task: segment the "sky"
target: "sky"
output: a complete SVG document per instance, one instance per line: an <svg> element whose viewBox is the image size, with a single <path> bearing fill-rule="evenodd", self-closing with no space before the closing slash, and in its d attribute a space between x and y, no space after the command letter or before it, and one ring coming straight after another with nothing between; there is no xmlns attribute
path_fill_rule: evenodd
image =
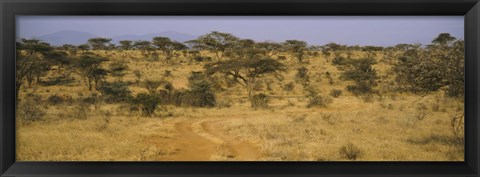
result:
<svg viewBox="0 0 480 177"><path fill-rule="evenodd" d="M86 32L103 37L111 37L119 35L130 34L142 35L152 33L158 33L166 31L173 31L198 36L213 31L217 31L229 33L241 38L248 38L257 41L264 41L268 40L280 42L291 39L303 40L312 45L322 45L332 42L349 45L367 45L390 46L402 43L415 43L428 44L440 33L448 33L459 39L464 39L464 16L459 16L17 16L17 36L23 38L32 38L60 31L69 30Z"/></svg>

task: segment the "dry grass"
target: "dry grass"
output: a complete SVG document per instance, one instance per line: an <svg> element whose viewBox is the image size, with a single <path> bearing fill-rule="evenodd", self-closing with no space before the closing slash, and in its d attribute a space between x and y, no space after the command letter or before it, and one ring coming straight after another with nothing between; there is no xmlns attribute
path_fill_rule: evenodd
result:
<svg viewBox="0 0 480 177"><path fill-rule="evenodd" d="M328 95L333 89L344 90L341 96L334 97L327 107L315 107L307 108L308 100L305 95L303 86L294 82L297 65L290 57L285 62L290 69L288 73L283 74L285 80L279 81L271 76L264 79L274 80L268 88L258 92L271 96L267 109L253 109L247 100L245 90L238 85L217 92L217 108L182 108L170 106L166 108L171 116L143 117L126 109L124 105L100 103L83 107L76 102L69 104L50 105L43 108L46 113L42 120L28 123L18 119L17 124L17 159L29 161L123 161L190 160L182 155L187 149L194 147L178 131L177 122L192 122L192 131L212 143L213 149L205 160L237 160L236 152L223 137L228 137L236 141L246 141L254 144L259 156L257 160L287 160L332 161L350 160L365 161L438 161L452 160L463 161L463 146L455 143L450 124L451 115L463 111L463 102L454 99L444 98L442 92L435 92L422 98L416 95L388 91L388 83L378 85L379 90L383 88L382 97L375 95L368 98L356 97L343 89L349 84L339 79L340 72L325 57L310 58L308 68L311 80L310 86L315 87L321 95ZM128 51L130 71L123 77L123 81L135 83L138 79L132 71L137 70L142 71L142 82L147 79L168 80L176 89L187 88L189 75L193 71L203 71L203 64L194 62L182 56L172 64L144 60L139 52ZM21 89L21 98L25 98L28 93L35 93L45 100L52 95L68 94L75 100L91 95L75 74L76 82L66 86L37 86ZM362 152L353 159L345 158L340 152L347 144L352 144ZM391 65L381 62L374 66L381 76L388 72ZM134 94L148 91L143 86L132 83L129 87ZM210 122L212 127L209 133L199 125ZM123 58L121 51L110 55L113 60ZM286 83L292 83L294 87L284 90ZM56 76L54 70L44 78ZM170 70L170 76L164 77L165 72ZM108 77L107 81L114 81L114 77ZM107 55L104 51L99 54ZM424 105L419 109L418 104ZM326 72L331 73L328 78Z"/></svg>

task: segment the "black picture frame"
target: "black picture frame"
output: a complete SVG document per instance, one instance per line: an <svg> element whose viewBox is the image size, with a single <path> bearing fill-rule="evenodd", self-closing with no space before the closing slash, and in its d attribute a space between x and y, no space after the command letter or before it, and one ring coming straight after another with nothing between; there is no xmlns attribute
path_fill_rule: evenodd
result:
<svg viewBox="0 0 480 177"><path fill-rule="evenodd" d="M479 120L479 98L478 89L480 70L479 60L480 26L480 4L478 0L296 0L146 0L4 0L0 0L1 24L0 38L1 42L0 51L1 56L0 65L0 99L0 173L2 177L25 176L133 176L139 177L150 176L180 177L189 176L210 177L245 176L280 176L284 177L317 176L419 176L477 177L480 173ZM466 81L465 88L465 162L460 162L15 162L15 106L14 102L15 83L14 79L15 69L15 15L250 15L389 15L463 15L465 19L465 77Z"/></svg>

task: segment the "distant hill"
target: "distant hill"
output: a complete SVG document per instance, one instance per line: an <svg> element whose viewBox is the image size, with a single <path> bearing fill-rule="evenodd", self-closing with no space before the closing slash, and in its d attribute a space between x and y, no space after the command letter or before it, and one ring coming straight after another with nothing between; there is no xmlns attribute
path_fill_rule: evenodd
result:
<svg viewBox="0 0 480 177"><path fill-rule="evenodd" d="M173 40L180 42L184 42L190 40L195 39L198 37L193 35L181 33L173 31L167 31L159 33L154 33L143 35L136 35L130 34L115 36L112 39L113 43L118 44L119 41L122 40L129 40L133 41L138 40L145 40L150 41L155 37L168 37Z"/></svg>
<svg viewBox="0 0 480 177"><path fill-rule="evenodd" d="M70 44L77 45L84 44L86 43L88 39L98 37L98 36L92 34L87 32L73 31L61 31L53 33L37 37L35 37L39 39L49 43L54 46L60 46L66 44Z"/></svg>
<svg viewBox="0 0 480 177"><path fill-rule="evenodd" d="M37 37L36 38L49 43L54 46L60 46L66 44L71 44L76 45L85 44L88 40L88 39L92 38L101 37L87 32L75 31L61 31L53 33ZM122 40L129 40L133 41L138 40L144 40L151 41L154 37L158 37L160 36L164 37L168 37L173 40L180 42L183 42L197 38L197 36L177 32L173 31L167 31L159 33L154 33L143 35L128 34L116 36L112 37L112 43L117 44Z"/></svg>

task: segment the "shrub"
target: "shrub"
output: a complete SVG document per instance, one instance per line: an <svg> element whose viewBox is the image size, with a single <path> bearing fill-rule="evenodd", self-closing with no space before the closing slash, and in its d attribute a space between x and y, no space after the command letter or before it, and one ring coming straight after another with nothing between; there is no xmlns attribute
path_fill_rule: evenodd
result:
<svg viewBox="0 0 480 177"><path fill-rule="evenodd" d="M307 68L302 66L303 67L298 68L297 71L296 76L296 80L297 82L306 83L309 82L308 70ZM303 84L305 85L307 84Z"/></svg>
<svg viewBox="0 0 480 177"><path fill-rule="evenodd" d="M56 95L52 95L48 97L47 102L52 105L56 105L64 103L65 100L60 96Z"/></svg>
<svg viewBox="0 0 480 177"><path fill-rule="evenodd" d="M351 160L355 160L359 158L361 155L361 150L356 146L352 143L347 143L347 144L341 147L339 151L341 157L347 159Z"/></svg>
<svg viewBox="0 0 480 177"><path fill-rule="evenodd" d="M139 108L145 116L151 116L155 111L160 103L160 99L158 95L156 94L139 93L134 97L131 100L132 105Z"/></svg>
<svg viewBox="0 0 480 177"><path fill-rule="evenodd" d="M211 107L215 106L216 102L216 97L212 89L213 84L209 81L208 80L204 74L200 72L192 72L191 76L188 78L190 90L190 94L192 99L192 103L191 106L202 107Z"/></svg>
<svg viewBox="0 0 480 177"><path fill-rule="evenodd" d="M307 106L308 108L315 107L327 107L331 102L331 98L319 95L316 95L309 97L309 101Z"/></svg>
<svg viewBox="0 0 480 177"><path fill-rule="evenodd" d="M90 108L87 104L83 103L80 103L76 105L72 108L72 114L70 116L77 119L87 119L88 117L88 113L90 112Z"/></svg>
<svg viewBox="0 0 480 177"><path fill-rule="evenodd" d="M28 98L20 105L19 114L23 121L27 122L31 122L41 120L45 116L46 112L40 108L39 100L37 100L32 98Z"/></svg>
<svg viewBox="0 0 480 177"><path fill-rule="evenodd" d="M173 76L172 73L172 71L170 70L165 70L164 75L162 76L166 77L170 77Z"/></svg>
<svg viewBox="0 0 480 177"><path fill-rule="evenodd" d="M316 107L327 107L332 101L332 99L327 96L323 96L319 95L317 91L312 87L308 87L305 89L307 93L307 97L309 101L307 105L307 108Z"/></svg>
<svg viewBox="0 0 480 177"><path fill-rule="evenodd" d="M342 90L337 89L333 89L332 91L331 89L330 96L331 96L335 98L339 97L342 93Z"/></svg>
<svg viewBox="0 0 480 177"><path fill-rule="evenodd" d="M128 97L132 94L128 87L128 84L124 82L118 81L116 81L111 83L110 82L106 82L99 86L98 90L101 92L103 97L106 102L111 103L116 102L127 101Z"/></svg>
<svg viewBox="0 0 480 177"><path fill-rule="evenodd" d="M127 73L125 73L128 68L127 61L122 59L123 60L118 60L112 61L110 65L109 66L110 72L112 76L117 77L122 77Z"/></svg>
<svg viewBox="0 0 480 177"><path fill-rule="evenodd" d="M156 93L158 88L162 83L162 81L156 80L148 80L148 78L145 82L145 86L148 91L150 94L154 94Z"/></svg>
<svg viewBox="0 0 480 177"><path fill-rule="evenodd" d="M207 61L207 62L212 60L212 58L210 57L196 56L195 55L194 60L197 62L202 62Z"/></svg>
<svg viewBox="0 0 480 177"><path fill-rule="evenodd" d="M377 78L376 70L371 66L377 62L371 58L363 58L365 59L350 60L347 63L349 67L347 67L345 72L343 72L341 78L350 81L354 81L355 85L348 85L347 90L351 92L357 96L361 94L366 94L374 92L373 87L375 87L377 84L376 80Z"/></svg>
<svg viewBox="0 0 480 177"><path fill-rule="evenodd" d="M142 76L143 75L141 71L137 69L138 70L134 70L133 72L136 78L136 80L137 86L140 82L140 80Z"/></svg>
<svg viewBox="0 0 480 177"><path fill-rule="evenodd" d="M254 95L253 95L250 101L251 102L251 106L255 108L267 108L268 106L269 100L268 96L262 93Z"/></svg>
<svg viewBox="0 0 480 177"><path fill-rule="evenodd" d="M289 83L285 85L284 84L283 90L288 92L293 91L294 87L295 87L293 82L291 82Z"/></svg>

